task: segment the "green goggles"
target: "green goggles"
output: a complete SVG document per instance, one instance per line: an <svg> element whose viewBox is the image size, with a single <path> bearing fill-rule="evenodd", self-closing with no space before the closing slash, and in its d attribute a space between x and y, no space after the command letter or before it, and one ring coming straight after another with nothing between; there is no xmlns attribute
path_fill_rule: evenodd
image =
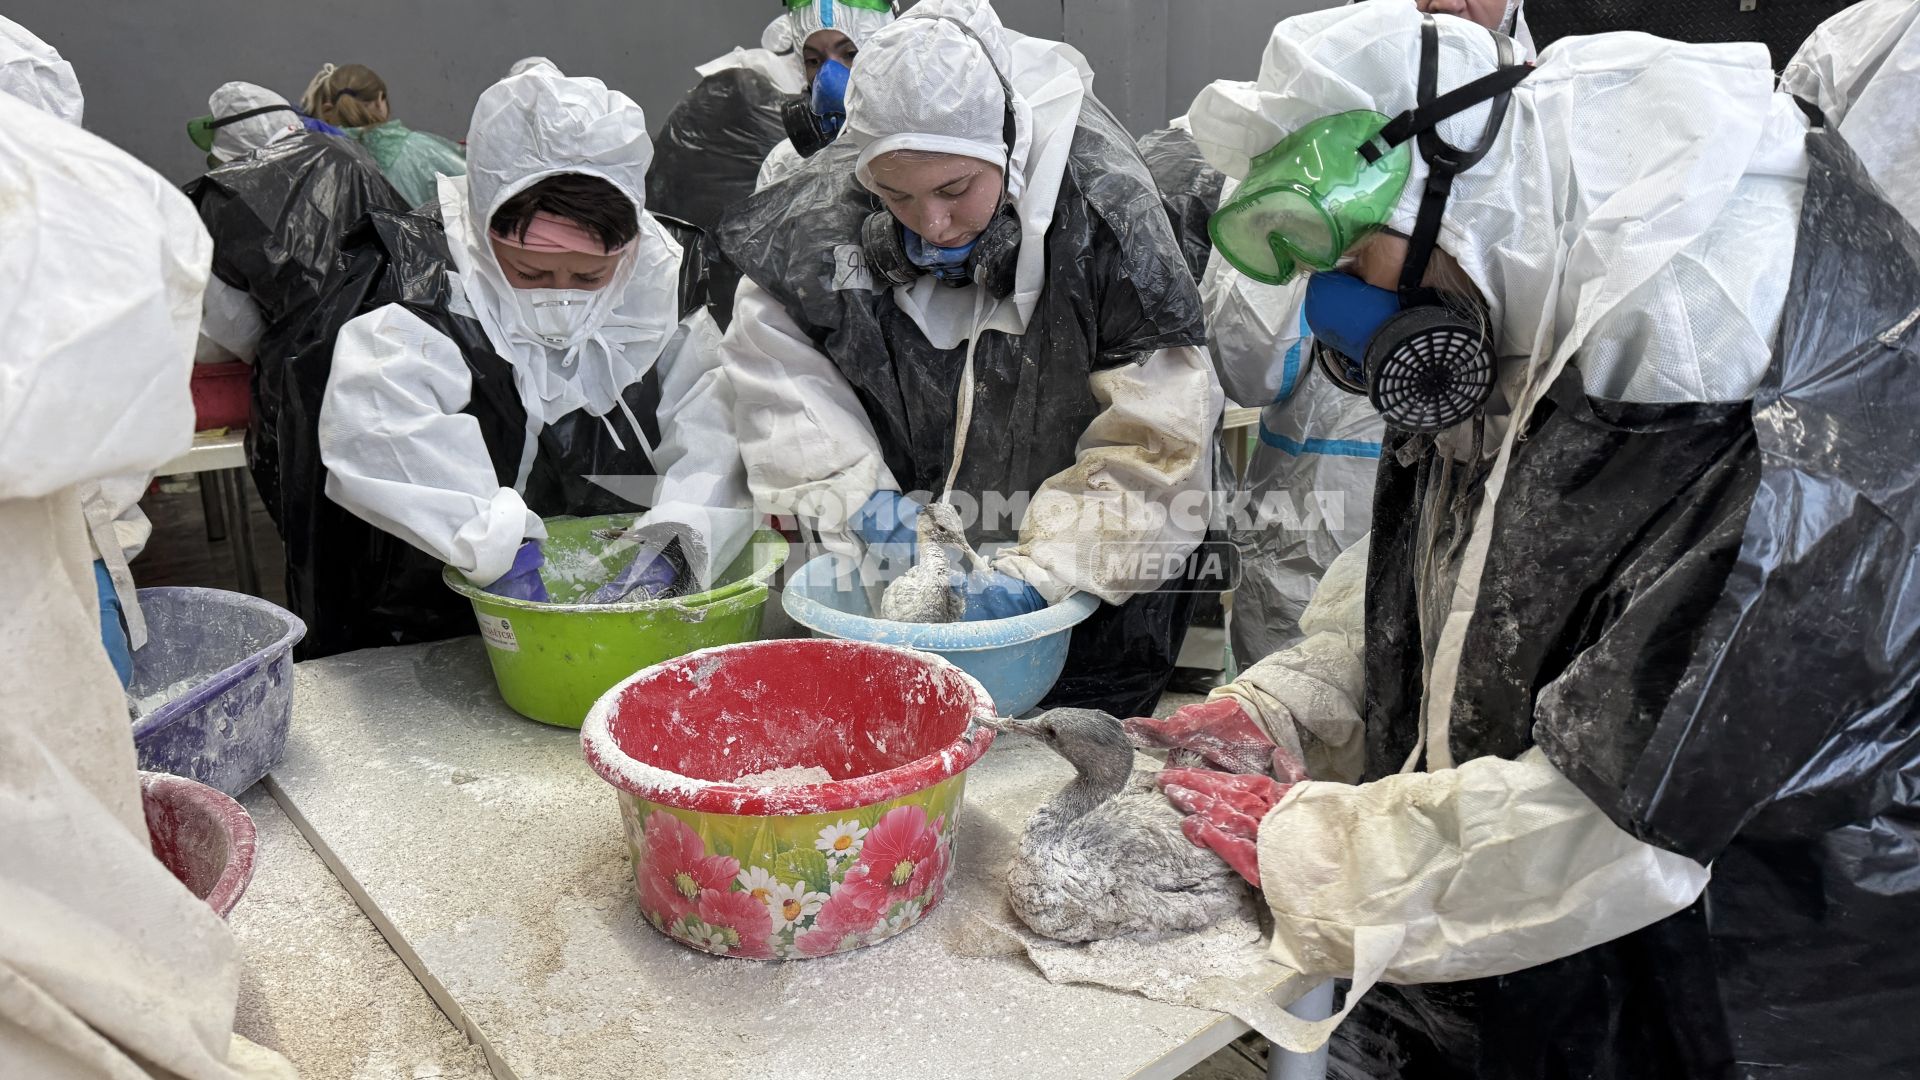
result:
<svg viewBox="0 0 1920 1080"><path fill-rule="evenodd" d="M297 113L290 105L269 105L222 117L216 117L211 114L191 119L187 124L187 133L193 144L203 152L211 152L218 129L249 118L269 113L282 112Z"/></svg>
<svg viewBox="0 0 1920 1080"><path fill-rule="evenodd" d="M1248 176L1231 201L1210 218L1209 231L1217 250L1242 274L1268 285L1284 285L1301 270L1331 271L1346 250L1386 224L1406 187L1411 171L1411 150L1405 142L1390 146L1379 136L1391 120L1378 112L1359 110L1327 116L1299 129L1253 161Z"/></svg>

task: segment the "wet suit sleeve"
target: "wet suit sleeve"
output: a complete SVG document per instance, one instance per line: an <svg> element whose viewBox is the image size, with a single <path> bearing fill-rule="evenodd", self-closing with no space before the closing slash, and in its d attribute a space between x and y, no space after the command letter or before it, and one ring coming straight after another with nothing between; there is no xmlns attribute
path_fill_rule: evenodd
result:
<svg viewBox="0 0 1920 1080"><path fill-rule="evenodd" d="M500 486L478 423L463 412L471 393L471 377L457 346L404 307L389 305L352 320L340 332L318 424L322 458L329 471L326 487L328 497L365 521L458 568L474 583L487 586L506 572L524 538L545 538L544 526L514 489Z"/></svg>
<svg viewBox="0 0 1920 1080"><path fill-rule="evenodd" d="M1358 781L1367 765L1363 718L1365 583L1371 538L1369 534L1339 556L1328 569L1300 621L1303 640L1290 648L1274 653L1245 670L1233 683L1215 690L1210 698L1233 698L1280 745L1305 763L1310 776L1323 780Z"/></svg>
<svg viewBox="0 0 1920 1080"><path fill-rule="evenodd" d="M1044 481L1029 505L1017 546L996 559L996 568L1033 586L1054 603L1073 590L1087 591L1114 605L1163 584L1205 535L1212 483L1212 436L1223 406L1222 394L1206 350L1194 346L1157 350L1140 363L1098 370L1089 378L1094 397L1105 406L1080 439L1074 466Z"/></svg>

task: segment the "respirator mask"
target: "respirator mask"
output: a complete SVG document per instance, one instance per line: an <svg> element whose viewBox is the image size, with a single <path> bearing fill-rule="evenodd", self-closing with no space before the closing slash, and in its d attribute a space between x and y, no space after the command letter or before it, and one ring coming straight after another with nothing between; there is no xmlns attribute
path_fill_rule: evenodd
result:
<svg viewBox="0 0 1920 1080"><path fill-rule="evenodd" d="M1245 184L1208 224L1215 246L1232 265L1257 282L1285 285L1301 268L1313 272L1306 291L1305 313L1321 368L1345 390L1366 395L1390 427L1411 432L1440 432L1470 418L1484 408L1494 389L1493 345L1485 313L1468 309L1423 285L1454 179L1485 157L1504 119L1512 89L1532 72L1532 66L1515 63L1512 41L1495 33L1500 68L1445 94L1437 94L1438 26L1430 16L1423 21L1417 106L1392 118L1366 109L1336 114L1308 124L1253 161ZM1384 227L1403 194L1411 172L1411 143L1416 144L1429 172L1397 290L1382 289L1336 269L1339 259L1353 246ZM1475 148L1462 151L1439 138L1441 121L1490 101L1488 120Z"/></svg>

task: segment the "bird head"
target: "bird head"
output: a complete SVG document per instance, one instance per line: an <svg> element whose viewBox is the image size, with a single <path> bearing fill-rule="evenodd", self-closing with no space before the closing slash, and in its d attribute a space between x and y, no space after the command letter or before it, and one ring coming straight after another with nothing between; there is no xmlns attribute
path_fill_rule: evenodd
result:
<svg viewBox="0 0 1920 1080"><path fill-rule="evenodd" d="M1078 767L1082 773L1100 773L1118 769L1130 774L1133 764L1133 747L1120 721L1110 714L1097 710L1073 708L1055 708L1032 718L1005 720L1002 729L1037 739Z"/></svg>

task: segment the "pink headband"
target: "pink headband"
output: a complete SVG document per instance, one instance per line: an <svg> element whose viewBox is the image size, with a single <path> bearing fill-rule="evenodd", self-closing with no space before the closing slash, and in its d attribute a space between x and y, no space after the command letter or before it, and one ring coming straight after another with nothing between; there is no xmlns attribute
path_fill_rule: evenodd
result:
<svg viewBox="0 0 1920 1080"><path fill-rule="evenodd" d="M568 219L544 212L534 214L523 238L497 232L491 234L503 244L524 250L549 253L570 252L597 255L618 255L630 245L625 244L609 249L595 233Z"/></svg>

